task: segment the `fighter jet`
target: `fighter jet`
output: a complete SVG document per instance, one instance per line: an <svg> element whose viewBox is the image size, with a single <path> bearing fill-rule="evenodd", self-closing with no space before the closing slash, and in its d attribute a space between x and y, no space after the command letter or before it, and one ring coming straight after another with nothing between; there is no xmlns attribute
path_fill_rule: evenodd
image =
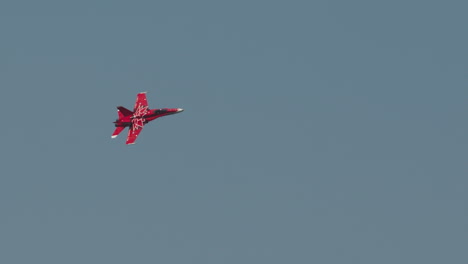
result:
<svg viewBox="0 0 468 264"><path fill-rule="evenodd" d="M114 123L116 128L111 137L112 138L116 138L126 127L130 127L129 128L126 144L134 144L138 136L142 130L145 124L156 119L160 117L179 113L185 111L181 108L168 108L152 109L148 109L148 105L146 96L146 92L141 92L143 93L138 93L133 111L130 110L122 106L117 106L118 112L118 119Z"/></svg>

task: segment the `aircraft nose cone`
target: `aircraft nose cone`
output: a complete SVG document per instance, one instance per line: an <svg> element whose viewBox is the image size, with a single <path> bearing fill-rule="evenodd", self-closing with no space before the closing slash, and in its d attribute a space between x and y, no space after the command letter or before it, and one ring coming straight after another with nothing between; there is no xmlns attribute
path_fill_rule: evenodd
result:
<svg viewBox="0 0 468 264"><path fill-rule="evenodd" d="M183 112L185 110L181 108L178 108L177 111L177 113Z"/></svg>

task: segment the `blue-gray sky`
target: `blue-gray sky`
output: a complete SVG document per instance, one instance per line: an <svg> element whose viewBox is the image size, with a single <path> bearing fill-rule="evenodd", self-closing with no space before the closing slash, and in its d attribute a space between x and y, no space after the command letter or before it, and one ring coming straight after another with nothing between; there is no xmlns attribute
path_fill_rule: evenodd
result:
<svg viewBox="0 0 468 264"><path fill-rule="evenodd" d="M230 263L415 264L465 263L468 258L467 73L467 1L389 1L207 1L44 1L1 1L0 6L0 108L3 114L0 190L0 262L9 264L154 263L192 263L209 264ZM125 135L111 141L117 105L132 107L137 92L147 91L150 107L183 107L185 112L147 124L135 146L124 145Z"/></svg>

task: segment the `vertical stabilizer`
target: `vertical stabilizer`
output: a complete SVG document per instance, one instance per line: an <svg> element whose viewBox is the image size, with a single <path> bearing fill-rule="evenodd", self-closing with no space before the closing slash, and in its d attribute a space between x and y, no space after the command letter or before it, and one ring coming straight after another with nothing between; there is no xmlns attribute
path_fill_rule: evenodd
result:
<svg viewBox="0 0 468 264"><path fill-rule="evenodd" d="M122 106L118 106L117 109L118 109L119 119L123 117L125 117L133 115L133 112L126 108Z"/></svg>

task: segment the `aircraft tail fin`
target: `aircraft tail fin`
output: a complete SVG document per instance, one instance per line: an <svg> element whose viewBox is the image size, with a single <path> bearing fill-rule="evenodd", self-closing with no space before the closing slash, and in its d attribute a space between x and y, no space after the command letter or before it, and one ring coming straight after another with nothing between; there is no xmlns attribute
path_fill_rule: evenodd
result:
<svg viewBox="0 0 468 264"><path fill-rule="evenodd" d="M117 108L118 110L119 118L120 118L133 115L133 112L126 108L122 106L118 106Z"/></svg>
<svg viewBox="0 0 468 264"><path fill-rule="evenodd" d="M113 133L111 137L111 138L115 138L126 128L123 126L119 126L118 128L117 126Z"/></svg>

